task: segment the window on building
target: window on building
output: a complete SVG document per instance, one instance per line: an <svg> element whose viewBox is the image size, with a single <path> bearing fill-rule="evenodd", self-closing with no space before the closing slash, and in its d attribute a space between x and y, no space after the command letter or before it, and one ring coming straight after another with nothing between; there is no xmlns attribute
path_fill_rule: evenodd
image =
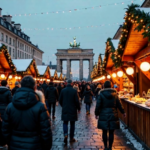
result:
<svg viewBox="0 0 150 150"><path fill-rule="evenodd" d="M18 49L19 47L19 40L18 42Z"/></svg>
<svg viewBox="0 0 150 150"><path fill-rule="evenodd" d="M21 50L20 52L20 59L21 57Z"/></svg>
<svg viewBox="0 0 150 150"><path fill-rule="evenodd" d="M15 58L15 50L13 48L13 58Z"/></svg>
<svg viewBox="0 0 150 150"><path fill-rule="evenodd" d="M19 57L19 49L18 51L18 59Z"/></svg>
<svg viewBox="0 0 150 150"><path fill-rule="evenodd" d="M11 56L11 47L9 47L9 53Z"/></svg>
<svg viewBox="0 0 150 150"><path fill-rule="evenodd" d="M23 60L24 58L24 51L22 57L23 55Z"/></svg>
<svg viewBox="0 0 150 150"><path fill-rule="evenodd" d="M1 40L4 41L4 35L5 34L1 33Z"/></svg>
<svg viewBox="0 0 150 150"><path fill-rule="evenodd" d="M13 38L13 46L15 46L15 40Z"/></svg>
<svg viewBox="0 0 150 150"><path fill-rule="evenodd" d="M9 43L11 46L11 38L9 38Z"/></svg>
<svg viewBox="0 0 150 150"><path fill-rule="evenodd" d="M6 34L6 41L5 41L7 44L8 40L8 36Z"/></svg>

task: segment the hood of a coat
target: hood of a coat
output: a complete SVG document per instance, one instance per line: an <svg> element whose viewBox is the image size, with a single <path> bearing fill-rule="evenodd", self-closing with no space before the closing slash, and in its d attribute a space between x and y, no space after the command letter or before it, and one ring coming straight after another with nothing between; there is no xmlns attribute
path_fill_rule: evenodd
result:
<svg viewBox="0 0 150 150"><path fill-rule="evenodd" d="M2 86L0 88L0 94L4 94L6 92L10 90L6 87Z"/></svg>
<svg viewBox="0 0 150 150"><path fill-rule="evenodd" d="M109 89L105 89L101 90L100 94L102 94L106 99L110 99L114 97L116 94L116 90L111 88L107 88Z"/></svg>
<svg viewBox="0 0 150 150"><path fill-rule="evenodd" d="M28 109L33 106L39 101L39 97L38 96L34 91L34 90L27 88L21 87L23 88L19 88L14 95L12 101L13 105L18 109Z"/></svg>
<svg viewBox="0 0 150 150"><path fill-rule="evenodd" d="M50 90L53 90L55 87L51 85L49 87Z"/></svg>

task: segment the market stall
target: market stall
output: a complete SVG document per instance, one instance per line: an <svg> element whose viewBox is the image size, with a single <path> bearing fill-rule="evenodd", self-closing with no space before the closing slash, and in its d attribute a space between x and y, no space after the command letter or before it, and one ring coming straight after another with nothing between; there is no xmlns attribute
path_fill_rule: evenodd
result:
<svg viewBox="0 0 150 150"><path fill-rule="evenodd" d="M6 81L9 77L10 78L12 77L8 75L12 74L16 74L16 68L12 61L11 56L10 56L6 46L4 45L0 45L0 81L5 79Z"/></svg>
<svg viewBox="0 0 150 150"><path fill-rule="evenodd" d="M15 86L15 82L18 81L20 82L23 77L27 75L31 75L34 78L36 78L40 76L37 69L36 63L34 59L13 59L12 61L13 63L16 67L16 72L15 76L14 74L9 74L9 76L8 81L11 86L9 87L12 88Z"/></svg>
<svg viewBox="0 0 150 150"><path fill-rule="evenodd" d="M128 79L134 84L134 95L132 95L124 93L119 93L119 97L120 97L124 106L127 117L126 119L123 118L121 114L119 114L119 115L121 119L133 133L136 136L149 148L150 148L150 133L149 129L150 123L150 99L149 101L150 95L150 71L150 44L149 46L150 34L150 20L149 9L147 8L140 8L136 5L132 4L132 5L128 7L125 17L125 21L122 27L122 33L117 50L111 54L116 57L112 58L112 59L117 68L121 68L123 72L127 75Z"/></svg>
<svg viewBox="0 0 150 150"><path fill-rule="evenodd" d="M53 69L50 69L51 78L49 79L55 83L59 83L57 71Z"/></svg>
<svg viewBox="0 0 150 150"><path fill-rule="evenodd" d="M51 74L50 75L50 70L49 66L45 66L41 65L43 66L37 66L37 68L39 72L40 75L39 78L35 79L37 80L50 82Z"/></svg>
<svg viewBox="0 0 150 150"><path fill-rule="evenodd" d="M57 72L58 76L58 78L61 82L63 80L63 76L61 72Z"/></svg>

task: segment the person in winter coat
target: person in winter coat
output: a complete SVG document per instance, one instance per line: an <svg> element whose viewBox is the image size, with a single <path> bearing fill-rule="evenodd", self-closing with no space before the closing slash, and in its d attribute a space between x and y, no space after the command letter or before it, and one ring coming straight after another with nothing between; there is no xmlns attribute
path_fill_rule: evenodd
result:
<svg viewBox="0 0 150 150"><path fill-rule="evenodd" d="M56 88L56 86L55 88L53 82L50 82L49 85L48 89L47 87L45 98L46 97L49 108L49 112L51 116L51 107L53 107L52 116L53 119L57 118L55 116L55 111L56 103L58 100L58 96L59 98L58 92Z"/></svg>
<svg viewBox="0 0 150 150"><path fill-rule="evenodd" d="M111 83L110 81L106 81L104 84L104 89L100 91L100 95L98 96L97 105L96 103L95 114L97 120L99 115L98 126L98 128L103 130L103 135L102 135L105 148L107 150L107 131L109 131L109 150L113 149L112 148L113 143L114 139L114 131L115 129L119 129L120 126L119 123L118 113L117 108L126 118L126 115L124 111L124 109L120 100L118 97L116 90L111 88Z"/></svg>
<svg viewBox="0 0 150 150"><path fill-rule="evenodd" d="M47 91L48 86L46 82L45 80L41 86L44 92L44 96L46 93L46 89Z"/></svg>
<svg viewBox="0 0 150 150"><path fill-rule="evenodd" d="M45 102L45 98L43 93L41 91L37 90L35 91L38 96L41 103L46 104Z"/></svg>
<svg viewBox="0 0 150 150"><path fill-rule="evenodd" d="M15 83L15 87L13 88L11 92L12 93L12 97L13 96L17 89L20 88L20 84L17 80Z"/></svg>
<svg viewBox="0 0 150 150"><path fill-rule="evenodd" d="M68 140L68 124L70 121L70 142L74 142L76 141L74 137L75 127L75 121L77 121L77 111L80 112L80 105L79 100L77 94L77 92L74 88L73 90L72 84L72 80L68 80L68 84L67 87L62 90L59 98L59 102L62 108L62 117L61 115L62 121L64 121L63 125L64 135L64 143L67 144Z"/></svg>
<svg viewBox="0 0 150 150"><path fill-rule="evenodd" d="M62 89L61 84L60 82L57 88L59 96L60 94Z"/></svg>
<svg viewBox="0 0 150 150"><path fill-rule="evenodd" d="M96 90L95 89L96 101L98 99L98 95L99 95L102 88L101 84L98 84Z"/></svg>
<svg viewBox="0 0 150 150"><path fill-rule="evenodd" d="M87 83L85 90L83 94L84 100L85 105L86 103L86 113L87 115L90 114L90 109L93 97L92 99L93 95L93 93L89 85Z"/></svg>
<svg viewBox="0 0 150 150"><path fill-rule="evenodd" d="M39 82L38 80L37 82L37 90L38 90L44 93L44 91L40 83Z"/></svg>
<svg viewBox="0 0 150 150"><path fill-rule="evenodd" d="M34 92L36 87L35 81L31 76L27 76L22 79L21 84L21 88L18 89L14 95L12 101L8 106L5 112L4 119L2 125L2 132L7 142L9 150L49 150L52 146L52 135L49 114L47 108L44 104L39 101L39 99L38 95Z"/></svg>
<svg viewBox="0 0 150 150"><path fill-rule="evenodd" d="M12 100L12 98L11 91L6 87L7 85L7 81L6 80L2 80L1 82L0 91L0 115L3 121L4 115L4 113L7 106Z"/></svg>

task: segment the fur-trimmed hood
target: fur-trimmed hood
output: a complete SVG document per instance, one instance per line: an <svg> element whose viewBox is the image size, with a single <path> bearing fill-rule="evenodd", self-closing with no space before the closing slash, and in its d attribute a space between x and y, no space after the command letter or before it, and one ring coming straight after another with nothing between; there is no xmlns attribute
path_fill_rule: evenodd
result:
<svg viewBox="0 0 150 150"><path fill-rule="evenodd" d="M104 88L106 89L102 89L100 92L100 94L101 94L105 97L109 99L110 98L114 97L117 93L117 91L115 89L111 88Z"/></svg>
<svg viewBox="0 0 150 150"><path fill-rule="evenodd" d="M44 95L41 91L37 90L35 91L38 96L40 100L40 102L44 103L45 105L45 99Z"/></svg>

